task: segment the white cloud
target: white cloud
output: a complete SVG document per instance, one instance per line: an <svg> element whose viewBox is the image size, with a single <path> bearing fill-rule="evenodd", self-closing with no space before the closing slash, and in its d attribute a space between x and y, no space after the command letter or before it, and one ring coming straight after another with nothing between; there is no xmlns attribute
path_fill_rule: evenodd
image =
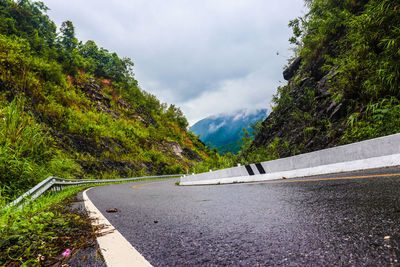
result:
<svg viewBox="0 0 400 267"><path fill-rule="evenodd" d="M217 124L211 123L211 124L208 131L209 133L213 133L217 131L219 129L225 125L226 125L226 121L224 121L220 123L216 125Z"/></svg>
<svg viewBox="0 0 400 267"><path fill-rule="evenodd" d="M281 84L270 77L266 75L267 72L266 67L253 72L242 78L225 80L220 82L214 91L205 91L201 96L181 104L184 113L188 115L190 124L192 124L204 117L214 114L234 112L239 109L246 108L249 113L258 109L266 108L270 109L270 101L276 88Z"/></svg>
<svg viewBox="0 0 400 267"><path fill-rule="evenodd" d="M77 37L83 41L94 40L99 45L116 52L121 56L128 56L134 61L136 77L141 87L157 96L160 100L180 105L190 121L193 122L211 114L250 107L269 108L270 99L281 79L282 66L286 63L285 58L276 55L277 50L284 56L291 55L288 51L290 31L287 26L289 20L301 15L304 8L302 0L276 0L272 1L258 0L204 0L200 1L186 0L115 0L111 1L99 0L71 0L67 1L53 0L43 0L51 9L49 15L59 26L63 20L71 19L76 27Z"/></svg>

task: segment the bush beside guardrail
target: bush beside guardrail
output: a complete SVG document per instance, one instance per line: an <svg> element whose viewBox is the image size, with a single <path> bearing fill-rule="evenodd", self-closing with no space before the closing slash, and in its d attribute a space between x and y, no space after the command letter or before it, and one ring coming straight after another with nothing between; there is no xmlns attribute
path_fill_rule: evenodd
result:
<svg viewBox="0 0 400 267"><path fill-rule="evenodd" d="M92 184L113 183L126 182L146 179L167 178L178 177L182 175L178 174L175 174L173 175L169 175L149 176L129 178L96 180L94 179L65 179L51 176L47 178L22 195L6 206L8 208L18 205L22 204L23 201L28 199L33 200L40 196L47 191L52 190L50 191L56 192L60 191L68 187L79 186Z"/></svg>

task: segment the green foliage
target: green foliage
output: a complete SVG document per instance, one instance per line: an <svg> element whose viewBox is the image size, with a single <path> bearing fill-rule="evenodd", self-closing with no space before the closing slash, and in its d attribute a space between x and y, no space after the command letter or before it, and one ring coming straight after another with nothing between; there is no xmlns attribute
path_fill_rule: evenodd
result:
<svg viewBox="0 0 400 267"><path fill-rule="evenodd" d="M277 90L276 94L273 96L272 101L272 102L275 106L273 107L273 111L275 111L278 106L288 106L292 103L294 99L293 96L291 96L289 89L289 87L285 86L283 87L278 87Z"/></svg>
<svg viewBox="0 0 400 267"><path fill-rule="evenodd" d="M380 136L393 131L380 129L383 122L392 121L396 116L396 106L392 100L399 97L400 57L398 48L400 44L400 31L398 25L400 25L400 15L397 1L386 0L382 1L316 1L312 2L309 16L304 37L304 44L310 51L314 49L311 43L321 39L320 46L326 46L334 39L339 40L337 46L326 53L326 58L325 69L334 69L337 74L331 81L332 92L347 99L353 99L362 105L369 104L366 111L359 119L360 113L356 111L348 117L349 130L345 139L352 140L360 140ZM365 132L361 134L357 129L363 123ZM376 106L385 106L387 109L375 109ZM371 125L366 129L367 120ZM311 56L303 53L306 58ZM356 123L358 119L362 120ZM394 126L392 122L388 123Z"/></svg>
<svg viewBox="0 0 400 267"><path fill-rule="evenodd" d="M42 2L32 2L28 0L20 0L16 2L9 0L0 0L0 34L11 36L17 36L28 41L34 53L41 56L50 57L54 56L55 51L51 49L54 46L56 38L56 25L48 17L45 13L48 9Z"/></svg>
<svg viewBox="0 0 400 267"><path fill-rule="evenodd" d="M279 138L275 138L271 143L269 143L267 147L263 148L264 147L255 148L251 150L245 150L246 153L243 153L240 158L241 164L244 165L260 162L278 159L282 156L280 156L280 152L283 148L285 150L289 149L289 146L287 142L283 143Z"/></svg>
<svg viewBox="0 0 400 267"><path fill-rule="evenodd" d="M399 44L400 32L395 25L399 25L400 21L400 16L397 9L397 5L395 1L372 1L365 5L365 10L360 14L350 14L347 19L347 30L348 34L342 39L341 44L342 53L330 61L330 64L338 66L338 76L334 81L334 86L345 95L351 97L358 97L364 100L371 99L377 100L382 97L393 95L399 97L399 81L400 69L398 48Z"/></svg>
<svg viewBox="0 0 400 267"><path fill-rule="evenodd" d="M287 85L279 87L273 99L273 111L264 123L263 131L243 153L242 160L248 162L271 158L276 150L275 156L287 156L400 132L399 123L400 75L400 7L400 2L389 0L306 0L309 11L304 17L292 20L289 25L293 30L293 36L289 41L296 46L294 49L300 65ZM276 142L276 135L281 139Z"/></svg>
<svg viewBox="0 0 400 267"><path fill-rule="evenodd" d="M166 116L177 123L180 128L186 130L188 126L189 125L180 108L175 106L172 103L166 111Z"/></svg>
<svg viewBox="0 0 400 267"><path fill-rule="evenodd" d="M131 79L133 75L132 71L133 63L129 58L119 58L116 53L111 53L107 50L103 48L99 48L94 41L90 40L84 44L80 44L78 48L80 55L89 63L85 66L85 70L90 72L99 77L102 77L107 79L111 79L115 82L127 82Z"/></svg>
<svg viewBox="0 0 400 267"><path fill-rule="evenodd" d="M58 194L42 197L31 204L22 208L11 208L5 209L4 206L0 206L2 212L0 215L0 240L0 266L6 266L26 264L22 266L44 266L60 264L64 261L61 254L67 249L72 249L74 254L77 250L91 242L96 238L90 222L84 215L75 213L66 208L67 199L76 194L82 188L72 188L64 191ZM42 255L40 260L38 255Z"/></svg>
<svg viewBox="0 0 400 267"><path fill-rule="evenodd" d="M228 153L232 153L236 154L241 150L240 143L239 143L236 141L231 143L219 146L216 146L216 148L218 152L220 155L224 155Z"/></svg>
<svg viewBox="0 0 400 267"><path fill-rule="evenodd" d="M239 135L241 139L239 143L238 144L240 145L241 151L245 151L249 150L251 146L254 139L254 136L258 134L262 128L262 124L261 121L257 121L254 125L254 123L250 123L250 124L251 132L249 133L246 128L243 128L241 133Z"/></svg>
<svg viewBox="0 0 400 267"><path fill-rule="evenodd" d="M0 67L1 71L0 73L0 77L4 84L8 84L13 82L14 86L18 88L24 89L26 86L28 77L27 76L27 71L30 67L30 62L33 60L29 53L30 49L29 44L25 40L18 38L11 38L1 35L0 36Z"/></svg>
<svg viewBox="0 0 400 267"><path fill-rule="evenodd" d="M303 134L304 138L306 141L306 142L310 140L313 136L314 132L315 134L316 128L313 126L309 126L311 127L307 127L303 129Z"/></svg>
<svg viewBox="0 0 400 267"><path fill-rule="evenodd" d="M400 20L398 5L397 1L384 0L364 1L366 0L351 1L317 0L309 2L310 10L306 17L293 20L290 25L293 29L295 43L301 47L299 55L306 60L303 65L305 69L309 68L323 56L325 63L325 70L334 69L337 74L332 81L332 90L348 98L357 99L364 101L376 100L392 95L398 97L399 93L400 65L398 48L400 44L400 32L399 28Z"/></svg>
<svg viewBox="0 0 400 267"><path fill-rule="evenodd" d="M14 100L10 105L0 112L2 116L2 122L0 119L0 139L4 148L7 148L14 152L17 157L35 158L36 152L43 156L43 160L48 160L48 153L46 141L46 136L44 136L39 125L35 123L31 116L23 111L23 103L19 100Z"/></svg>
<svg viewBox="0 0 400 267"><path fill-rule="evenodd" d="M5 187L4 194L12 196L30 188L47 176L54 174L59 174L68 177L79 172L79 168L76 163L66 159L63 159L64 155L62 153L55 150L53 140L45 134L40 124L36 123L31 114L25 112L22 100L14 100L12 103L0 110L0 184Z"/></svg>
<svg viewBox="0 0 400 267"><path fill-rule="evenodd" d="M41 165L47 162L51 157L47 149L47 141L41 131L40 126L35 123L29 115L24 113L18 102L15 101L0 111L0 180L2 185L6 185L8 189L6 193L10 194L10 191L16 191L34 184L39 180L44 171Z"/></svg>
<svg viewBox="0 0 400 267"><path fill-rule="evenodd" d="M348 117L348 128L343 138L344 142L355 142L367 139L388 135L400 132L400 101L394 97L390 97L368 105L363 113L354 113Z"/></svg>
<svg viewBox="0 0 400 267"><path fill-rule="evenodd" d="M186 131L188 123L181 110L173 104L169 106L159 101L155 96L140 89L133 73L133 62L128 58L120 58L117 54L98 47L94 41L89 41L84 44L76 39L74 24L70 21L65 21L57 35L55 25L46 14L47 8L42 2L0 0L0 185L4 199L10 200L49 176L55 175L67 178L108 178L152 174L182 173L206 160L207 168L216 168L233 164L228 160L222 159L213 151L208 150L196 137Z"/></svg>
<svg viewBox="0 0 400 267"><path fill-rule="evenodd" d="M235 167L237 165L238 159L237 155L231 154L233 153L228 153L223 155L219 155L215 150L209 152L210 157L203 161L196 164L190 169L189 174L193 172L194 173L200 173L207 172L211 170L214 171L220 169Z"/></svg>
<svg viewBox="0 0 400 267"><path fill-rule="evenodd" d="M254 139L254 136L250 134L247 130L248 129L243 128L242 131L241 135L240 133L239 135L241 139L240 143L242 152L244 150L245 150L249 149Z"/></svg>
<svg viewBox="0 0 400 267"><path fill-rule="evenodd" d="M74 26L72 22L68 20L63 22L60 29L61 34L60 39L60 45L61 45L67 50L65 51L72 52L76 47L77 49L78 41L75 36L75 30Z"/></svg>

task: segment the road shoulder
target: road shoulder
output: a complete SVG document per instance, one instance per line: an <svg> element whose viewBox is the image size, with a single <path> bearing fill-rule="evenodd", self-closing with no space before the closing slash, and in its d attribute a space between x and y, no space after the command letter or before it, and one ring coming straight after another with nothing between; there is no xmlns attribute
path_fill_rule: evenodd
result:
<svg viewBox="0 0 400 267"><path fill-rule="evenodd" d="M127 266L152 266L129 242L122 236L120 232L113 227L110 223L89 199L86 193L89 189L88 189L83 192L83 196L84 204L86 208L89 213L90 217L94 219L93 223L95 227L96 226L102 226L100 235L97 239L98 244L107 266L113 267L114 266L122 267Z"/></svg>

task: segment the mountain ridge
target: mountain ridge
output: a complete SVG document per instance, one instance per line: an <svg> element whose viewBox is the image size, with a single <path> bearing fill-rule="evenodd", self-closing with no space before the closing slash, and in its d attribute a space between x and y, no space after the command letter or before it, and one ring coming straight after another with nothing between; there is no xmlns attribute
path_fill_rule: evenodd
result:
<svg viewBox="0 0 400 267"><path fill-rule="evenodd" d="M251 132L251 128L250 124L255 124L265 118L267 114L267 109L249 110L251 109L240 109L230 113L223 113L212 115L201 120L188 129L198 135L201 141L205 143L209 143L212 148L216 148L219 153L238 153L240 149L240 145L238 143L241 139L239 135L244 127L247 131Z"/></svg>

